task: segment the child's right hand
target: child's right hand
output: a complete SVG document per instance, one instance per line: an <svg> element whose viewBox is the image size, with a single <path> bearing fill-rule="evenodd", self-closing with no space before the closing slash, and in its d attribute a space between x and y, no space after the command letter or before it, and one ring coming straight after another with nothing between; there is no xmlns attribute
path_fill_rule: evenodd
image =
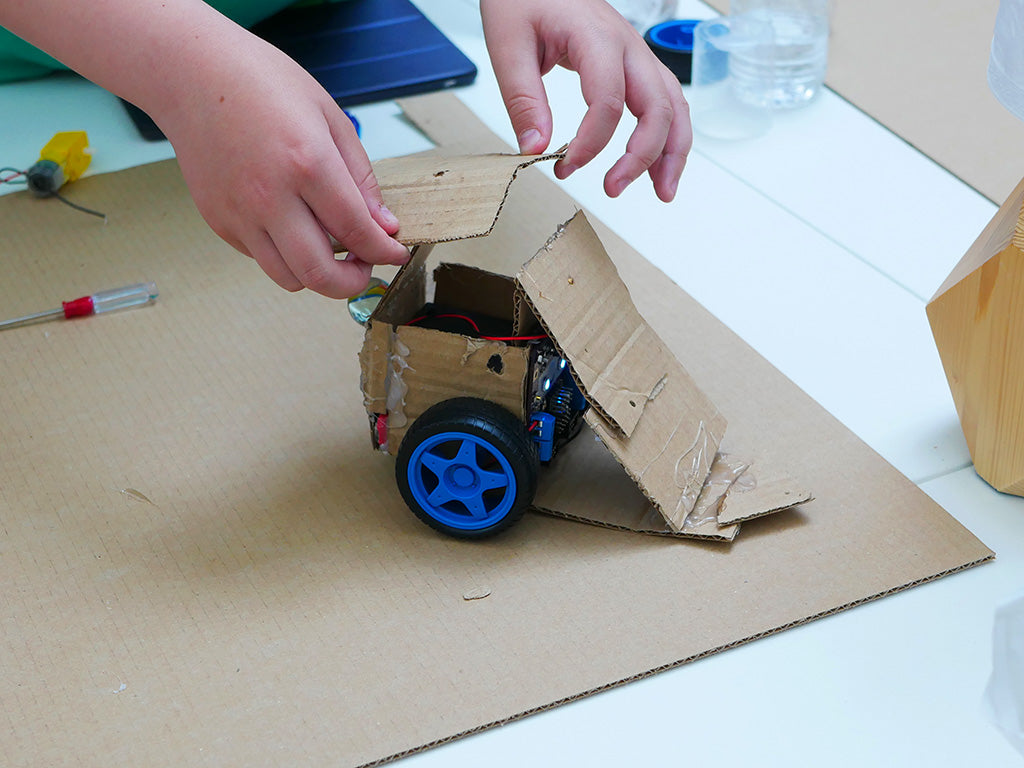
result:
<svg viewBox="0 0 1024 768"><path fill-rule="evenodd" d="M278 50L236 27L238 38L217 61L205 62L182 80L189 86L169 102L148 107L151 115L171 141L194 201L205 220L220 237L256 262L279 286L291 291L307 288L334 299L355 295L366 286L373 264L404 264L409 251L392 237L399 223L384 205L368 158L350 120L313 78ZM335 258L329 234L350 252L345 260Z"/></svg>

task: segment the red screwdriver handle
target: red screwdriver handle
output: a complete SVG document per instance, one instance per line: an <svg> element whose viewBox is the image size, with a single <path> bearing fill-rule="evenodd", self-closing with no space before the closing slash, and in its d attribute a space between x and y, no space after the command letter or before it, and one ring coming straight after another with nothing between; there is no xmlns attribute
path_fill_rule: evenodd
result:
<svg viewBox="0 0 1024 768"><path fill-rule="evenodd" d="M94 311L93 301L91 296L85 296L70 301L62 302L63 309L65 318L92 315Z"/></svg>

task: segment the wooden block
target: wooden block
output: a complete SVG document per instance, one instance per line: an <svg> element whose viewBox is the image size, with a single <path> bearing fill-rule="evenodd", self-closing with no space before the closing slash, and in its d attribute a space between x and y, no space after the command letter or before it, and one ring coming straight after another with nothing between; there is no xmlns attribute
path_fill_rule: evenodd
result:
<svg viewBox="0 0 1024 768"><path fill-rule="evenodd" d="M1024 496L1024 207L1024 183L1023 179L927 305L927 314L977 473L999 491Z"/></svg>

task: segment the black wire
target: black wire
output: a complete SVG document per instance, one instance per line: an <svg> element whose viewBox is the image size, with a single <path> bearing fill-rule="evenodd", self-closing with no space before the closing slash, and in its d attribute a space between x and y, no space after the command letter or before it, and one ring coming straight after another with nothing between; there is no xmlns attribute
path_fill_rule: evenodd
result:
<svg viewBox="0 0 1024 768"><path fill-rule="evenodd" d="M107 218L106 214L77 204L67 199L54 190L50 196L54 197L63 203L78 211L101 218L106 222Z"/></svg>
<svg viewBox="0 0 1024 768"><path fill-rule="evenodd" d="M53 191L46 195L46 197L53 197L72 208L79 211L103 219L105 223L107 219L106 214L80 205L69 200L61 195L57 191ZM0 167L0 174L12 172L20 176L27 175L27 171L22 170L12 167ZM27 183L27 179L12 179L0 180L0 183L22 184Z"/></svg>

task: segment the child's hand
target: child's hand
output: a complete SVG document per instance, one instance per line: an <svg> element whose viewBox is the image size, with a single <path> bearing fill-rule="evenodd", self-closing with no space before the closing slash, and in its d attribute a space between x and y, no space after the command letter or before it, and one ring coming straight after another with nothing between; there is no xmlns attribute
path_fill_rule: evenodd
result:
<svg viewBox="0 0 1024 768"><path fill-rule="evenodd" d="M332 298L350 297L366 287L373 264L402 264L408 257L407 249L391 237L398 229L398 221L384 206L368 158L348 117L307 73L274 48L239 30L239 38L226 54L194 73L187 96L171 104L152 107L152 115L170 139L197 207L212 229L233 247L252 257L279 286L292 291L305 287ZM332 235L350 251L346 261L336 260L328 235Z"/></svg>
<svg viewBox="0 0 1024 768"><path fill-rule="evenodd" d="M689 114L679 82L655 57L638 33L603 0L480 0L484 29L492 62L522 153L541 153L551 141L552 119L541 78L557 64L577 72L588 109L564 159L555 166L555 174L562 179L594 158L610 141L625 107L639 120L623 155L605 175L605 192L614 198L646 171L660 200L672 201L692 142Z"/></svg>

